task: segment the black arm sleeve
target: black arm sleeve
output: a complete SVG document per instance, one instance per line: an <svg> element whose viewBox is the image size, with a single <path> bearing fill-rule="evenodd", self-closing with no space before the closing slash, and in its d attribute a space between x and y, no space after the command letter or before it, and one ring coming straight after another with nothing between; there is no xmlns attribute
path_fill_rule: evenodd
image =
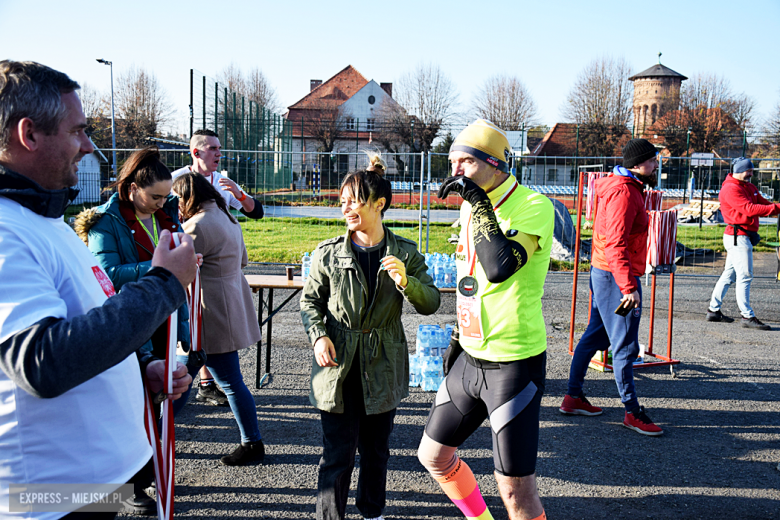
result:
<svg viewBox="0 0 780 520"><path fill-rule="evenodd" d="M13 335L0 344L0 368L18 386L32 395L43 398L57 397L121 362L145 343L170 314L185 302L186 296L183 288L174 275L165 269L158 267L151 270L137 282L125 284L120 293L107 299L103 305L69 321L60 318L48 317Z"/></svg>
<svg viewBox="0 0 780 520"><path fill-rule="evenodd" d="M505 281L527 263L528 254L521 244L506 237L500 228L490 200L481 200L472 206L472 215L473 237L476 253L488 279L492 283L499 283Z"/></svg>
<svg viewBox="0 0 780 520"><path fill-rule="evenodd" d="M255 204L253 210L250 212L245 211L242 207L239 211L243 214L249 218L255 219L259 219L263 218L264 214L264 210L262 205L260 201L253 197Z"/></svg>

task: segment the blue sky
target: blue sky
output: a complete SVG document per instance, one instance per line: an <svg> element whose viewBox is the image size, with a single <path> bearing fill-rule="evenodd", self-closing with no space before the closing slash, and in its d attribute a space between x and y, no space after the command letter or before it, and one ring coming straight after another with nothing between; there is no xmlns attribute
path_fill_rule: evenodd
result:
<svg viewBox="0 0 780 520"><path fill-rule="evenodd" d="M276 90L281 105L288 106L307 94L310 79L327 79L350 63L369 79L392 82L420 62L437 63L456 85L464 109L486 78L500 72L520 77L537 103L540 118L546 125L561 120L561 107L578 73L589 61L605 55L626 58L636 73L656 63L659 50L665 65L689 77L698 72L721 74L730 80L734 92L745 92L757 101L756 116L767 117L780 101L780 0L627 2L623 1L463 1L435 2L399 0L394 2L318 1L189 2L139 0L128 2L0 0L0 32L3 36L2 58L39 61L69 74L78 81L109 91L109 69L95 62L95 58L113 59L115 77L132 64L152 70L169 94L178 111L178 131L186 130L190 67L213 77L232 60L244 69L259 66Z"/></svg>

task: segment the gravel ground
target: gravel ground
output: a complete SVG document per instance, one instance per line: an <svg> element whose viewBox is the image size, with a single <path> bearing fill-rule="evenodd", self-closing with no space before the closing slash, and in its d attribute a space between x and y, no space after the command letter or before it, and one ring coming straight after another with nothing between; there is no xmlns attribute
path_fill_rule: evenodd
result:
<svg viewBox="0 0 780 520"><path fill-rule="evenodd" d="M736 323L707 323L703 318L715 278L675 277L673 357L680 360L672 377L668 366L635 370L637 391L651 418L666 431L661 438L648 438L621 427L623 412L612 375L590 370L584 388L592 403L605 409L600 417L568 417L557 412L565 390L569 367L568 342L572 289L572 273L549 273L543 301L549 348L547 386L542 405L537 475L540 494L549 519L634 518L780 518L780 360L778 340L780 327L779 286L767 277L754 280L751 297L757 316L774 327L770 332L747 330ZM319 414L307 401L311 352L301 325L297 297L273 320L272 379L260 391L253 388L256 348L241 351L242 370L254 396L267 453L265 465L231 468L220 465L219 457L233 450L240 438L230 409L205 406L192 399L177 419L176 516L214 518L310 518L314 517L317 466L321 449ZM463 518L415 458L433 394L414 389L399 407L391 446L385 519ZM507 518L492 475L491 435L487 421L458 451L474 471L494 518ZM403 319L411 346L419 324L454 322L455 295L444 295L437 315L422 317L409 308ZM654 352L667 351L668 277L658 277ZM587 274L582 274L578 285L575 342L587 324ZM757 276L773 277L776 264L773 254L756 255ZM283 274L282 266L251 266L252 274ZM739 316L732 287L723 310L726 315ZM361 518L354 505L355 471L347 518ZM649 313L646 309L639 340L647 345ZM288 291L275 291L275 303L282 302ZM649 302L650 287L643 288Z"/></svg>

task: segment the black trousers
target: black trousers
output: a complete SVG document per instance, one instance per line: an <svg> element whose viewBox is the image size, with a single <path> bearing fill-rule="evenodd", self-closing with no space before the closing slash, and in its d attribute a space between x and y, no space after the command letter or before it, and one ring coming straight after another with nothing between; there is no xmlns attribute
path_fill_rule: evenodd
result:
<svg viewBox="0 0 780 520"><path fill-rule="evenodd" d="M344 385L345 412L341 414L321 411L321 423L323 434L323 451L319 466L316 516L317 520L340 520L344 518L352 472L354 468L356 451L360 454L360 470L357 489L356 506L364 518L373 518L382 515L386 501L386 479L389 454L389 441L394 425L395 409L378 415L366 415L363 402L362 387L357 370L350 370Z"/></svg>

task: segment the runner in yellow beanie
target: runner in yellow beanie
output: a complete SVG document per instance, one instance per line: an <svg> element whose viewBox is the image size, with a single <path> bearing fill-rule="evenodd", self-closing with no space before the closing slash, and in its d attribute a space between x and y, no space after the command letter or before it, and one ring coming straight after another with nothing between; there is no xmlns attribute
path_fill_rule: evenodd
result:
<svg viewBox="0 0 780 520"><path fill-rule="evenodd" d="M535 472L538 444L540 406L546 378L546 327L542 313L541 299L551 251L554 216L552 203L547 197L520 185L509 171L510 146L506 134L491 122L479 119L464 129L455 139L448 153L453 175L442 183L438 196L444 200L453 191L465 199L460 212L461 229L456 255L458 277L457 310L460 343L450 347L445 355L445 378L433 404L418 451L418 458L468 520L492 520L492 515L483 498L471 469L457 454L458 447L489 417L493 438L495 477L510 519L545 519L545 513L537 492Z"/></svg>

